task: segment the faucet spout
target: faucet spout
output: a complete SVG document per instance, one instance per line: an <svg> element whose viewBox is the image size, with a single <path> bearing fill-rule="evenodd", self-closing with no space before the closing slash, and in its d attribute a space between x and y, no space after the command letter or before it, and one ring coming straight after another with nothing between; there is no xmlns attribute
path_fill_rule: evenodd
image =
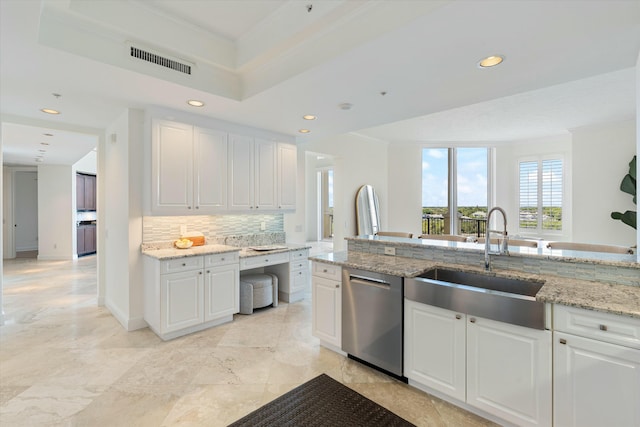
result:
<svg viewBox="0 0 640 427"><path fill-rule="evenodd" d="M491 271L491 260L490 255L502 255L500 254L508 255L508 247L507 224L506 212L501 207L494 207L489 212L487 216L485 241L484 266L486 271ZM492 214L496 211L498 211L502 214L503 220L503 227L502 231L498 230L492 230L490 227ZM490 250L491 242L491 233L495 233L502 236L502 242L498 241L498 249L495 253Z"/></svg>

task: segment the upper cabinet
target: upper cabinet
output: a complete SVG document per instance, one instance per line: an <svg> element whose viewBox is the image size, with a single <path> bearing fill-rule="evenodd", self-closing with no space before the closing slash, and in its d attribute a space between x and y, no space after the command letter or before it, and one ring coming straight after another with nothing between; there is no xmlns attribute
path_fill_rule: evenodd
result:
<svg viewBox="0 0 640 427"><path fill-rule="evenodd" d="M154 120L152 135L152 210L157 213L182 215L194 213L199 214L217 213L227 209L227 135L223 132L195 127L189 125L163 120Z"/></svg>
<svg viewBox="0 0 640 427"><path fill-rule="evenodd" d="M88 174L76 173L76 210L81 211L96 211L96 176Z"/></svg>
<svg viewBox="0 0 640 427"><path fill-rule="evenodd" d="M283 210L295 210L296 176L297 151L294 145L236 134L231 134L218 130L202 128L155 118L152 123L152 212L160 214L217 214L225 212L273 212Z"/></svg>
<svg viewBox="0 0 640 427"><path fill-rule="evenodd" d="M295 210L296 206L297 161L297 148L295 145L278 143L277 148L278 155L277 168L277 189L278 187L277 197L278 209L287 210Z"/></svg>

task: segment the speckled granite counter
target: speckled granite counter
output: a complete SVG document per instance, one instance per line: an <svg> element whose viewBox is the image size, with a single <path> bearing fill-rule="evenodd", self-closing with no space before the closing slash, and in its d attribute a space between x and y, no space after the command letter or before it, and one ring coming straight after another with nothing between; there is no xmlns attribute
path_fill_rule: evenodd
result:
<svg viewBox="0 0 640 427"><path fill-rule="evenodd" d="M539 275L504 269L496 270L485 274L530 280L544 281L544 285L536 296L536 300L547 303L554 303L633 317L640 318L640 287L606 283L547 275ZM310 257L310 260L328 263L350 268L354 268L406 277L415 277L431 269L438 267L484 273L482 267L478 266L446 263L427 260L350 251L345 251L319 255Z"/></svg>
<svg viewBox="0 0 640 427"><path fill-rule="evenodd" d="M293 244L277 244L283 248L265 251L254 250L250 249L218 244L197 246L194 246L188 249L177 249L170 243L143 244L142 249L142 253L147 256L161 260L175 259L192 256L206 255L233 252L239 252L239 257L242 258L258 256L269 254L285 252L289 252L301 249L306 249L310 248L309 246Z"/></svg>

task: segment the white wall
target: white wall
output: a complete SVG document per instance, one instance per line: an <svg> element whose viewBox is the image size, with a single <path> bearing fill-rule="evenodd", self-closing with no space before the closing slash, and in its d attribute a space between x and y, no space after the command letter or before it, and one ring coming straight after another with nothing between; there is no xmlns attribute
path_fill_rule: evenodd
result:
<svg viewBox="0 0 640 427"><path fill-rule="evenodd" d="M140 250L142 239L142 200L144 128L144 112L131 109L124 112L107 130L107 141L104 145L105 167L105 207L107 211L105 218L105 255L104 259L105 291L105 305L128 331L146 326L143 317L143 292L142 257Z"/></svg>
<svg viewBox="0 0 640 427"><path fill-rule="evenodd" d="M388 184L389 194L387 230L391 231L412 232L416 238L421 234L422 226L422 165L422 146L418 144L398 144L389 149Z"/></svg>
<svg viewBox="0 0 640 427"><path fill-rule="evenodd" d="M72 167L68 165L39 165L38 170L38 204L39 208L38 223L39 234L38 259L47 260L55 260L59 259L69 260L75 258L75 244L73 240L75 224L75 195L74 191L75 177L72 173Z"/></svg>
<svg viewBox="0 0 640 427"><path fill-rule="evenodd" d="M74 173L79 172L91 174L97 174L97 152L92 150L74 164Z"/></svg>
<svg viewBox="0 0 640 427"><path fill-rule="evenodd" d="M495 146L495 174L494 178L495 192L495 205L504 208L507 214L508 225L507 229L509 234L513 236L521 235L527 236L526 232L518 229L519 207L519 176L518 163L519 159L533 158L540 155L562 155L564 159L565 176L570 177L565 183L563 196L570 202L572 192L571 173L572 151L571 135L565 135L531 140L513 141ZM571 206L565 206L563 214L563 229L561 234L539 236L537 232L530 235L530 237L540 237L552 240L572 240L572 223Z"/></svg>
<svg viewBox="0 0 640 427"><path fill-rule="evenodd" d="M636 241L636 231L627 225L610 217L612 211L636 210L631 196L619 190L620 182L628 172L628 165L636 151L636 136L635 121L630 121L580 128L573 130L573 241L632 246Z"/></svg>
<svg viewBox="0 0 640 427"><path fill-rule="evenodd" d="M307 152L325 153L334 157L334 247L336 251L346 249L344 237L356 235L355 202L355 197L358 190L363 184L369 184L374 187L379 198L381 226L386 229L389 220L388 215L389 204L388 185L388 178L387 143L367 138L354 134L345 134L330 139L300 144L297 149Z"/></svg>

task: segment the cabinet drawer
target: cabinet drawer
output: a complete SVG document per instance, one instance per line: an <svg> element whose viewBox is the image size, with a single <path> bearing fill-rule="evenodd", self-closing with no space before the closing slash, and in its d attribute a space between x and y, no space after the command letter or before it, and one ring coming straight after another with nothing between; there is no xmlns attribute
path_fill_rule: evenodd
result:
<svg viewBox="0 0 640 427"><path fill-rule="evenodd" d="M206 255L204 263L205 267L212 267L231 264L237 264L239 261L239 252L227 252L225 253Z"/></svg>
<svg viewBox="0 0 640 427"><path fill-rule="evenodd" d="M292 272L290 278L290 287L291 292L296 292L307 288L308 280L309 279L308 270L299 270L301 271Z"/></svg>
<svg viewBox="0 0 640 427"><path fill-rule="evenodd" d="M314 260L313 265L313 275L315 276L327 278L333 280L340 282L341 280L341 267L337 265L321 263Z"/></svg>
<svg viewBox="0 0 640 427"><path fill-rule="evenodd" d="M601 341L625 346L640 349L640 319L622 316L578 308L559 305L554 305L554 330L594 339Z"/></svg>
<svg viewBox="0 0 640 427"><path fill-rule="evenodd" d="M160 274L164 274L178 272L194 270L201 269L203 268L203 256L191 256L189 257L161 261Z"/></svg>
<svg viewBox="0 0 640 427"><path fill-rule="evenodd" d="M309 267L308 263L309 263L308 259L304 259L302 260L291 260L290 263L290 270L292 273L298 271L303 270L307 270L308 272Z"/></svg>
<svg viewBox="0 0 640 427"><path fill-rule="evenodd" d="M289 262L289 252L284 252L280 253L276 253L252 257L240 258L240 269L243 270L260 267L278 264L287 263Z"/></svg>
<svg viewBox="0 0 640 427"><path fill-rule="evenodd" d="M292 262L307 259L308 257L308 249L299 249L301 250L297 250L290 252L290 259Z"/></svg>

